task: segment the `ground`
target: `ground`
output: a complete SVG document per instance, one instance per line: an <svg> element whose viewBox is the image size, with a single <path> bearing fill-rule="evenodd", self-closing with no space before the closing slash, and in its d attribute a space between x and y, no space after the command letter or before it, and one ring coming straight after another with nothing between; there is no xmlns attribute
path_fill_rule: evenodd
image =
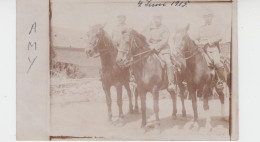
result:
<svg viewBox="0 0 260 142"><path fill-rule="evenodd" d="M190 126L193 124L193 112L191 104L191 100L187 99L185 100L185 104L187 113L187 117L182 117L181 112L181 102L178 96L177 104L178 112L177 119L173 120L171 116L172 112L172 102L168 93L161 90L159 104L160 110L159 114L160 118L160 132L156 134L152 126L154 118L153 111L153 100L151 94L147 94L147 112L148 126L151 126L145 131L141 127L140 98L139 101L139 114L128 114L128 98L124 89L123 94L123 104L124 118L120 126L118 119L118 109L116 99L115 88L111 89L113 101L112 103L113 119L112 123L107 121L107 108L105 100L105 95L102 89L100 81L96 78L88 78L75 80L61 79L57 79L53 78L51 82L51 136L62 136L85 137L79 139L90 140L206 140L210 139L219 140L229 140L229 121L221 119L220 101L216 97L212 98L209 102L212 119L211 123L212 127L212 131L206 131L205 126L205 116L202 101L198 100L199 128L195 129ZM225 111L225 117L228 118L229 103L226 96ZM76 139L71 137L67 137L67 140ZM52 138L56 140L60 138Z"/></svg>

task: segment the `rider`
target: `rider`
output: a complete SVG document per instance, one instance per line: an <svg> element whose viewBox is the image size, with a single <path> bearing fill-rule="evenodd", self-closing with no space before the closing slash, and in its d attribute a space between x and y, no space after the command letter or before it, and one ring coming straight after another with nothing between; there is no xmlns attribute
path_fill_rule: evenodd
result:
<svg viewBox="0 0 260 142"><path fill-rule="evenodd" d="M118 47L122 36L122 31L128 30L129 28L129 27L126 23L126 16L124 15L119 15L117 16L118 22L118 24L114 30L113 29L112 35L112 39L113 43L116 48Z"/></svg>
<svg viewBox="0 0 260 142"><path fill-rule="evenodd" d="M117 18L118 20L118 24L114 30L113 29L112 36L112 40L115 47L118 48L119 45L121 40L123 30L124 31L126 31L130 29L130 28L126 23L126 16L121 14L122 15L118 15ZM135 79L133 73L133 72L130 68L130 86L135 87L136 87Z"/></svg>
<svg viewBox="0 0 260 142"><path fill-rule="evenodd" d="M209 57L210 59L213 63L214 67L215 67L220 80L219 80L217 85L219 90L220 89L223 88L223 81L225 81L224 65L223 64L220 60L220 54L219 43L222 39L221 40L220 28L213 24L212 25L213 15L214 17L213 13L209 12L208 12L202 17L204 18L204 22L205 24L200 28L199 32L199 36L195 41L196 44L204 50Z"/></svg>
<svg viewBox="0 0 260 142"><path fill-rule="evenodd" d="M153 17L153 21L146 29L144 33L146 37L146 39L151 49L153 49L157 51L159 57L166 63L168 79L169 83L168 85L168 89L172 91L176 91L175 79L174 78L175 73L175 69L171 61L171 54L170 47L168 43L169 35L169 31L167 27L163 25L162 24L162 16L160 15L154 15Z"/></svg>

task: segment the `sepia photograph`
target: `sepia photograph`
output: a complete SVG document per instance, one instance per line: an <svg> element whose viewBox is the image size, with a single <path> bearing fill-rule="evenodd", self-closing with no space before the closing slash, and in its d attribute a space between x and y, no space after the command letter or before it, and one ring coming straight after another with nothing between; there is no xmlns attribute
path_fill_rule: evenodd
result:
<svg viewBox="0 0 260 142"><path fill-rule="evenodd" d="M19 0L17 4L16 12L17 16L16 65L16 140L87 141L210 141L223 141L238 140L238 123L239 117L238 110L238 59L237 20L237 1L225 0L214 1L210 0L182 0L178 1L170 0L77 0L44 0L40 1L28 0Z"/></svg>
<svg viewBox="0 0 260 142"><path fill-rule="evenodd" d="M231 140L232 126L231 120L232 112L231 96L236 94L232 94L232 20L233 2L224 2L158 1L147 0L133 1L112 1L66 0L50 0L50 124L50 140L58 140L62 139L71 140L195 140Z"/></svg>
<svg viewBox="0 0 260 142"><path fill-rule="evenodd" d="M256 64L260 57L259 38L260 26L259 7L260 1L254 0L249 1L243 0L0 0L1 13L0 32L2 49L0 57L1 65L0 122L0 141L162 141L231 141L248 142L259 140L260 115L257 110L260 98L259 89L260 67Z"/></svg>

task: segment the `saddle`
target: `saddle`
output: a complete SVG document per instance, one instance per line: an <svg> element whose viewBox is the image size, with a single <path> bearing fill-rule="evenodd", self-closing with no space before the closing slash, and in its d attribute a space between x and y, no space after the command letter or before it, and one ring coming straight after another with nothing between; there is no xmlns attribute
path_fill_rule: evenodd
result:
<svg viewBox="0 0 260 142"><path fill-rule="evenodd" d="M149 64L150 59L153 58L158 59L162 68L165 68L166 67L166 63L162 60L164 59L161 59L158 55L154 53L153 55L152 53L152 55L148 57L147 61ZM152 63L152 62L151 61L151 63Z"/></svg>

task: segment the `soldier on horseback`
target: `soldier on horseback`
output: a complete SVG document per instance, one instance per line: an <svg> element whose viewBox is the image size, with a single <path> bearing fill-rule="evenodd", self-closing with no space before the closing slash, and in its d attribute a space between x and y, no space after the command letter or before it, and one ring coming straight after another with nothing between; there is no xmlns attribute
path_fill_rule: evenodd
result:
<svg viewBox="0 0 260 142"><path fill-rule="evenodd" d="M146 37L146 39L151 49L153 49L157 52L159 57L166 63L167 72L169 84L168 85L168 90L172 91L176 91L175 78L174 79L175 69L172 63L171 58L171 54L170 47L168 43L169 36L169 32L168 28L164 25L162 23L162 16L160 15L155 15L153 18L153 22L147 28L144 33Z"/></svg>
<svg viewBox="0 0 260 142"><path fill-rule="evenodd" d="M126 23L126 16L124 15L119 15L117 16L118 22L118 24L114 30L113 29L112 35L112 39L113 43L116 48L118 47L122 36L122 32L125 31L126 31L130 28L129 27Z"/></svg>
<svg viewBox="0 0 260 142"><path fill-rule="evenodd" d="M220 52L219 43L222 39L221 38L220 29L216 25L212 24L212 20L214 15L210 12L208 12L203 16L205 24L200 28L199 32L199 36L195 41L196 44L206 53L205 55L213 65L218 75L219 79L218 84L217 82L218 89L222 89L223 87L223 81L227 80L225 79L224 66L220 59Z"/></svg>
<svg viewBox="0 0 260 142"><path fill-rule="evenodd" d="M121 40L122 34L124 32L129 30L130 28L126 23L126 16L121 14L117 16L118 22L118 24L114 30L113 29L112 36L112 40L115 47L118 48ZM134 92L136 87L135 79L133 73L133 72L130 67L129 71L130 73L130 90L131 88L132 92Z"/></svg>

